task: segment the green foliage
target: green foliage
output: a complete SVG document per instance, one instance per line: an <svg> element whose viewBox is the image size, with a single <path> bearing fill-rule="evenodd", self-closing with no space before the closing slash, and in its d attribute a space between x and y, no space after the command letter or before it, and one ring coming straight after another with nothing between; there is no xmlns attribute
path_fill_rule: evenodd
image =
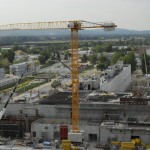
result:
<svg viewBox="0 0 150 150"><path fill-rule="evenodd" d="M102 52L103 51L103 47L99 45L95 45L97 46L94 46L93 51L96 52Z"/></svg>
<svg viewBox="0 0 150 150"><path fill-rule="evenodd" d="M67 51L64 52L64 60L69 60L71 56L71 52L67 50Z"/></svg>
<svg viewBox="0 0 150 150"><path fill-rule="evenodd" d="M89 48L85 46L84 47L83 45L82 50L85 51L89 50Z"/></svg>
<svg viewBox="0 0 150 150"><path fill-rule="evenodd" d="M97 56L98 55L94 54L89 56L89 60L91 64L95 65L97 61Z"/></svg>
<svg viewBox="0 0 150 150"><path fill-rule="evenodd" d="M112 55L111 64L116 64L117 62L122 56L120 52L115 52L113 56Z"/></svg>
<svg viewBox="0 0 150 150"><path fill-rule="evenodd" d="M38 59L41 64L45 64L45 63L49 58L49 52L47 51L42 51L41 54Z"/></svg>
<svg viewBox="0 0 150 150"><path fill-rule="evenodd" d="M47 82L45 81L38 83L33 83L31 84L18 87L16 90L17 93L22 93L29 90L34 88Z"/></svg>
<svg viewBox="0 0 150 150"><path fill-rule="evenodd" d="M5 50L1 50L1 53L3 57L8 59L10 63L12 63L14 59L15 55L15 52L11 49L7 49Z"/></svg>
<svg viewBox="0 0 150 150"><path fill-rule="evenodd" d="M131 72L135 71L136 69L136 63L135 56L133 52L128 52L123 58L122 56L122 61L123 59L124 64L131 64Z"/></svg>
<svg viewBox="0 0 150 150"><path fill-rule="evenodd" d="M146 54L145 55L145 60L144 57L144 53L141 57L142 63L142 71L145 75L146 73L146 67L147 65L147 73L150 73L150 56ZM146 62L146 66L145 65Z"/></svg>
<svg viewBox="0 0 150 150"><path fill-rule="evenodd" d="M100 63L96 66L97 70L102 70L106 68L105 64L104 63Z"/></svg>
<svg viewBox="0 0 150 150"><path fill-rule="evenodd" d="M110 62L107 57L102 54L101 54L99 58L99 64L96 66L98 71L99 69L102 70L107 68L110 64Z"/></svg>
<svg viewBox="0 0 150 150"><path fill-rule="evenodd" d="M17 51L18 49L18 44L16 43L15 42L12 48L13 51Z"/></svg>
<svg viewBox="0 0 150 150"><path fill-rule="evenodd" d="M25 57L21 58L17 60L14 59L13 64L22 63L23 62L27 62L28 61L28 57Z"/></svg>
<svg viewBox="0 0 150 150"><path fill-rule="evenodd" d="M9 62L7 58L1 58L0 61L0 67L4 68L8 68L9 66Z"/></svg>
<svg viewBox="0 0 150 150"><path fill-rule="evenodd" d="M112 52L112 45L110 44L106 44L105 47L105 51L108 52Z"/></svg>
<svg viewBox="0 0 150 150"><path fill-rule="evenodd" d="M101 54L99 58L101 64L102 63L106 63L108 60L108 58L102 54Z"/></svg>
<svg viewBox="0 0 150 150"><path fill-rule="evenodd" d="M88 56L85 54L83 54L83 56L81 58L82 63L86 63L88 60Z"/></svg>

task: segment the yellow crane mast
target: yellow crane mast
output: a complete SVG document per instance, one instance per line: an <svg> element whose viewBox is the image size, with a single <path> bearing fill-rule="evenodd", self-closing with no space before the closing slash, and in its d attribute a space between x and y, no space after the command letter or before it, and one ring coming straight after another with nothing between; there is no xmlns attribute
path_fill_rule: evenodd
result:
<svg viewBox="0 0 150 150"><path fill-rule="evenodd" d="M80 123L79 102L79 65L78 58L79 60L78 51L78 30L88 29L93 28L102 28L108 30L112 30L116 27L117 27L114 23L110 22L101 23L97 23L89 22L81 20L76 20L72 21L63 21L45 22L26 23L18 23L14 24L2 25L0 27L0 31L13 30L37 30L56 29L70 29L71 31L71 40L70 38L71 46L71 58L72 76L72 130L75 134L76 133L80 131L79 123Z"/></svg>

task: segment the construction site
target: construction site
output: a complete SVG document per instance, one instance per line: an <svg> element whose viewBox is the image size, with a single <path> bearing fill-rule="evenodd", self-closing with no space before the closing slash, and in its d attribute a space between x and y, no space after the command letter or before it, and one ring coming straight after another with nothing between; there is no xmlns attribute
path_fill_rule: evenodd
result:
<svg viewBox="0 0 150 150"><path fill-rule="evenodd" d="M85 29L93 29L102 28L107 31L112 31L117 26L113 23L95 23L79 20L75 21L66 21L31 23L13 24L0 26L0 30L4 31L9 30L54 29L69 29L71 32L70 46L71 44L71 68L67 67L71 72L71 86L66 90L61 91L58 89L50 90L51 84L41 88L44 90L48 90L48 94L42 97L34 98L34 92L29 92L28 95L29 99L22 100L19 96L18 99L12 99L16 89L24 75L29 68L30 64L23 70L12 92L6 101L2 101L0 105L1 114L0 112L0 133L1 137L0 142L0 149L12 149L16 150L29 149L44 149L81 150L109 149L116 150L142 150L150 148L150 98L137 95L135 90L134 93L127 93L126 90L131 84L131 65L124 65L122 61L119 61L114 65L110 67L97 76L94 75L93 79L83 82L84 88L80 91L80 82L79 67L78 44L78 31ZM70 77L67 72L67 78Z"/></svg>

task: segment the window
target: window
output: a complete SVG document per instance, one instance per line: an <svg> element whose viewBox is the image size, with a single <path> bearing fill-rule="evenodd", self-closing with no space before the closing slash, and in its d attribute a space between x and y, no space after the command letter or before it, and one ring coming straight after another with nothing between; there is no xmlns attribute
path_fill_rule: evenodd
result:
<svg viewBox="0 0 150 150"><path fill-rule="evenodd" d="M32 133L34 138L35 136L36 138L36 132L34 131Z"/></svg>
<svg viewBox="0 0 150 150"><path fill-rule="evenodd" d="M89 134L89 140L92 141L97 141L97 134Z"/></svg>

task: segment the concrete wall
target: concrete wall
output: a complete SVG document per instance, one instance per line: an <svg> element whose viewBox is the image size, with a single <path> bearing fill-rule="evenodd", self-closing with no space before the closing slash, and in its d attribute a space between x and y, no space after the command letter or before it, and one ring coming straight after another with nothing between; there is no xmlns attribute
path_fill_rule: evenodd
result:
<svg viewBox="0 0 150 150"><path fill-rule="evenodd" d="M137 118L137 120L141 121L150 120L149 113L150 115L150 106L148 105L127 105L109 104L105 103L101 104L96 103L94 104L86 103L88 104L80 104L80 116L81 120L89 120L87 121L93 120L97 120L101 121L103 119L107 117L111 121L113 116L117 116L120 117L121 120L126 120L129 118ZM36 116L36 110L38 110L38 112L39 116L47 118L52 118L71 119L71 106L59 105L53 106L55 105L49 105L29 104L19 104L9 103L5 113L5 115L11 115L16 116L20 115L20 110L22 110L22 114L26 114L29 116ZM1 111L4 105L5 104L0 104L0 109Z"/></svg>
<svg viewBox="0 0 150 150"><path fill-rule="evenodd" d="M0 68L0 80L4 79L5 74L4 69L5 68Z"/></svg>
<svg viewBox="0 0 150 150"><path fill-rule="evenodd" d="M97 141L101 141L104 143L109 140L107 139L110 138L116 138L121 141L130 140L132 134L137 136L139 133L128 131L124 131L120 132L119 130L115 130L110 132L110 129L108 129L100 130L100 125L99 125L104 119L111 120L118 116L122 121L127 121L129 117L130 118L136 118L138 122L139 121L143 121L150 120L149 113L150 115L150 106L148 105L125 105L111 104L105 103L97 104L99 103L94 104L89 103L85 104L80 104L80 129L85 131L85 140L89 142L89 134L96 134L97 136ZM71 106L59 105L53 106L55 105L50 105L28 104L8 104L5 115L18 116L36 116L36 110L38 110L39 117L53 119L60 121L58 120L65 120L71 122ZM37 132L37 136L40 138L42 132L48 131L47 132L48 138L53 139L54 137L54 132L58 132L59 130L59 125L64 125L62 124L53 124L49 123L50 125L46 130L45 127L48 124L38 124L34 123L31 129L32 132L35 131ZM150 133L145 132L141 132L140 135L141 139L147 144L150 140ZM1 111L4 105L5 104L0 104L0 109ZM71 130L71 126L69 123L68 129ZM20 110L22 110L22 114L21 115ZM100 122L98 123L92 123L94 122ZM109 136L104 136L107 135Z"/></svg>
<svg viewBox="0 0 150 150"><path fill-rule="evenodd" d="M106 82L101 83L103 82L100 82L100 89L101 91L116 92L124 92L128 86L131 82L131 65L126 66L128 67L123 67L123 70L117 75L113 78L105 81Z"/></svg>
<svg viewBox="0 0 150 150"><path fill-rule="evenodd" d="M144 142L146 144L150 144L150 131L146 131L145 129L136 130L135 131L133 127L133 130L132 130L128 128L122 129L113 129L105 127L100 127L100 142L104 144L106 144L110 141L109 140L113 139L111 140L114 141L129 142L131 141L131 136L139 136L142 142Z"/></svg>
<svg viewBox="0 0 150 150"><path fill-rule="evenodd" d="M45 137L46 137L51 140L53 140L58 139L54 137L55 132L60 132L60 126L65 125L67 124L51 123L40 123L37 121L36 121L32 123L31 128L31 134L33 139L35 140L42 139L42 132L45 133ZM100 137L99 130L99 125L95 125L82 123L80 125L80 130L83 130L84 132L84 139L85 141L89 141L90 140L89 138L89 134L96 134L97 136L97 141L94 142L98 142ZM71 131L72 127L71 125L68 125L68 131ZM33 132L36 132L36 137L33 137ZM60 135L59 133L59 138L58 138L60 141ZM50 118L49 121L50 122L51 122Z"/></svg>
<svg viewBox="0 0 150 150"><path fill-rule="evenodd" d="M9 66L10 70L10 74L17 75L22 75L20 74L24 73L25 70L27 66L27 62L23 62L25 63L14 64Z"/></svg>

